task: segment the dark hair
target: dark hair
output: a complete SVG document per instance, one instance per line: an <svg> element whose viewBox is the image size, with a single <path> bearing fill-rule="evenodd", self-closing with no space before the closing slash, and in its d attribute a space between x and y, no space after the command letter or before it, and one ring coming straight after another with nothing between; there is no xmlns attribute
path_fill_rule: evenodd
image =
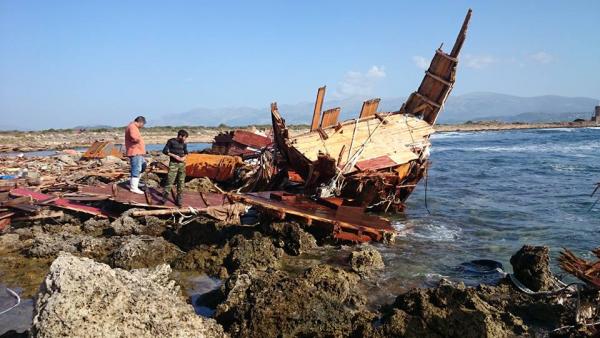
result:
<svg viewBox="0 0 600 338"><path fill-rule="evenodd" d="M134 121L136 122L140 122L145 124L146 122L146 120L144 116L139 116L135 118Z"/></svg>
<svg viewBox="0 0 600 338"><path fill-rule="evenodd" d="M186 138L190 135L189 134L186 130L181 129L183 130L179 130L177 134L178 137L182 137Z"/></svg>

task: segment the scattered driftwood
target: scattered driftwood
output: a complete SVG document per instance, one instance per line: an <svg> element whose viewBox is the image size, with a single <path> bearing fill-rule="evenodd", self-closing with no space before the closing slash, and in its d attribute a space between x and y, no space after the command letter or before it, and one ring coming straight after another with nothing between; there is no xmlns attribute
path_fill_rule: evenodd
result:
<svg viewBox="0 0 600 338"><path fill-rule="evenodd" d="M592 251L599 260L595 262L590 262L580 258L567 249L563 249L559 257L559 263L561 268L584 282L593 288L600 289L600 247Z"/></svg>

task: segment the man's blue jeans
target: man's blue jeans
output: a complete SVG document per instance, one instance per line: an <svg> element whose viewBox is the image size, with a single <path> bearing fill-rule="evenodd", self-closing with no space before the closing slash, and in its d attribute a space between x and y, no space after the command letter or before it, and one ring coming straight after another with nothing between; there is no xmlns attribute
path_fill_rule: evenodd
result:
<svg viewBox="0 0 600 338"><path fill-rule="evenodd" d="M131 177L139 177L141 173L145 171L146 167L146 163L144 157L141 155L137 155L135 156L131 156L129 157L130 161L131 172Z"/></svg>

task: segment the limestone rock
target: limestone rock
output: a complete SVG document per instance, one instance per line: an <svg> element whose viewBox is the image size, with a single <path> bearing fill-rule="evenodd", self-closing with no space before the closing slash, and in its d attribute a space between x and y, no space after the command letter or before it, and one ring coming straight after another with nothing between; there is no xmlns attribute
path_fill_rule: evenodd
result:
<svg viewBox="0 0 600 338"><path fill-rule="evenodd" d="M125 269L135 269L152 267L166 263L170 263L176 259L180 254L180 250L173 244L160 237L140 236L127 236L123 241L121 245L112 255L110 261L112 266Z"/></svg>
<svg viewBox="0 0 600 338"><path fill-rule="evenodd" d="M348 259L352 270L362 276L368 276L372 274L377 270L382 270L385 266L381 254L373 247L368 245L364 245L357 250L352 252L349 256Z"/></svg>
<svg viewBox="0 0 600 338"><path fill-rule="evenodd" d="M525 245L516 253L511 257L510 262L513 267L513 271L516 278L527 287L534 291L539 291L550 290L553 284L552 274L549 268L549 251L548 247L538 246L533 246Z"/></svg>
<svg viewBox="0 0 600 338"><path fill-rule="evenodd" d="M196 315L192 307L179 296L179 288L169 278L171 271L168 265L162 265L150 270L135 270L131 272L119 269L112 269L107 265L63 253L52 264L36 300L31 336L38 337L207 337L227 337L221 326L211 319L207 319Z"/></svg>

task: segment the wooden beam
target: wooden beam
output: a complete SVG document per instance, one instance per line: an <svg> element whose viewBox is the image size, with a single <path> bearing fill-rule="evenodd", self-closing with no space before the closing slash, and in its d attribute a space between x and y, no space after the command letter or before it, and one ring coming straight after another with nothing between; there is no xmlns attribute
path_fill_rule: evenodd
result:
<svg viewBox="0 0 600 338"><path fill-rule="evenodd" d="M381 99L378 98L369 100L363 102L363 105L360 113L359 118L363 118L371 116L375 114L377 110L380 100Z"/></svg>
<svg viewBox="0 0 600 338"><path fill-rule="evenodd" d="M321 122L320 126L321 128L325 128L336 125L338 122L338 118L341 110L340 106L336 108L330 109L324 112L323 113Z"/></svg>
<svg viewBox="0 0 600 338"><path fill-rule="evenodd" d="M313 116L311 126L311 131L315 130L319 127L319 123L325 95L326 86L325 86L318 88L317 97L315 103Z"/></svg>

